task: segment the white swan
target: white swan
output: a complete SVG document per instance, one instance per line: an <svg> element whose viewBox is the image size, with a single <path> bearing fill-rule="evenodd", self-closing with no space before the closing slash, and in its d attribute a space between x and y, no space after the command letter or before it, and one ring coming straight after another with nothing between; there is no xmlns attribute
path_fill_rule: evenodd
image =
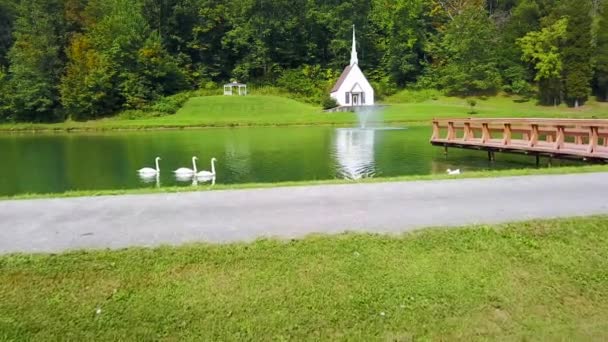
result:
<svg viewBox="0 0 608 342"><path fill-rule="evenodd" d="M143 176L153 176L160 173L159 162L161 159L160 157L156 157L155 161L156 167L156 169L151 168L147 167L137 170L138 173Z"/></svg>
<svg viewBox="0 0 608 342"><path fill-rule="evenodd" d="M182 176L189 175L189 176L197 174L196 161L198 159L195 155L192 159L193 169L185 168L180 168L176 170L172 171L177 175Z"/></svg>
<svg viewBox="0 0 608 342"><path fill-rule="evenodd" d="M202 178L210 178L215 177L216 173L215 168L215 163L217 160L216 158L212 158L211 161L211 172L207 171L201 171L197 173L196 174L197 177Z"/></svg>
<svg viewBox="0 0 608 342"><path fill-rule="evenodd" d="M449 175L460 175L461 173L460 169L453 170L449 169L447 169L448 176Z"/></svg>

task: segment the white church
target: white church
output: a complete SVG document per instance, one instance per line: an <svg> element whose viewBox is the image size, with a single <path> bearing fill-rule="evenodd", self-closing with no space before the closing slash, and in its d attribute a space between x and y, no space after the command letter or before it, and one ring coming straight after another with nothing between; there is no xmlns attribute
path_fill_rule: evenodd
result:
<svg viewBox="0 0 608 342"><path fill-rule="evenodd" d="M371 85L366 78L358 65L358 60L356 46L355 28L353 24L353 38L350 65L346 67L331 91L330 96L335 99L340 106L350 107L357 106L370 106L374 105L374 91Z"/></svg>

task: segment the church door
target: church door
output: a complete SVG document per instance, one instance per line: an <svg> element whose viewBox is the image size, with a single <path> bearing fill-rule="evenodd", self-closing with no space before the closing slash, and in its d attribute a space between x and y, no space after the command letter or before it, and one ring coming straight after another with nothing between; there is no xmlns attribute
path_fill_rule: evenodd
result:
<svg viewBox="0 0 608 342"><path fill-rule="evenodd" d="M352 97L352 102L353 106L355 106L359 105L359 94L353 94Z"/></svg>

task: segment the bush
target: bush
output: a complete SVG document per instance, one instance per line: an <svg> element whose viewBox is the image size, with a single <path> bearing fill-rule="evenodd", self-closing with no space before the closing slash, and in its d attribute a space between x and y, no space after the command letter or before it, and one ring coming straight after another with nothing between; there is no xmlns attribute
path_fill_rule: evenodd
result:
<svg viewBox="0 0 608 342"><path fill-rule="evenodd" d="M183 92L174 95L163 97L161 98L151 105L145 108L145 111L157 112L165 114L174 114L183 106L186 101L194 95L194 92Z"/></svg>
<svg viewBox="0 0 608 342"><path fill-rule="evenodd" d="M322 104L323 109L331 109L337 107L338 105L337 101L333 98L328 95L321 101L321 106Z"/></svg>
<svg viewBox="0 0 608 342"><path fill-rule="evenodd" d="M299 69L288 70L284 71L277 81L278 86L286 91L294 97L302 101L316 104L322 102L329 92L330 87L337 78L337 73L330 69L324 69L317 65L312 66L306 65Z"/></svg>
<svg viewBox="0 0 608 342"><path fill-rule="evenodd" d="M470 98L466 100L471 109L469 113L470 114L476 114L475 107L477 105L477 101L474 99Z"/></svg>
<svg viewBox="0 0 608 342"><path fill-rule="evenodd" d="M418 103L430 100L438 100L442 94L441 92L435 89L427 89L415 90L405 89L387 98L385 102L392 103Z"/></svg>

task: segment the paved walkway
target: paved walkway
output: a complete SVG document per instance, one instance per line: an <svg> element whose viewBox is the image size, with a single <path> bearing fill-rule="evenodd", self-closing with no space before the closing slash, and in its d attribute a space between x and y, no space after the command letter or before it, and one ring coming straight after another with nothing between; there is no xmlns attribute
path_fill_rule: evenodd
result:
<svg viewBox="0 0 608 342"><path fill-rule="evenodd" d="M56 252L70 249L93 248L118 248L130 246L150 246L200 241L215 242L250 241L260 237L294 238L313 233L337 233L345 231L396 233L424 227L481 223L494 223L527 219L608 213L608 173L498 178L340 185L162 194L9 201L0 201L0 253L15 252Z"/></svg>

